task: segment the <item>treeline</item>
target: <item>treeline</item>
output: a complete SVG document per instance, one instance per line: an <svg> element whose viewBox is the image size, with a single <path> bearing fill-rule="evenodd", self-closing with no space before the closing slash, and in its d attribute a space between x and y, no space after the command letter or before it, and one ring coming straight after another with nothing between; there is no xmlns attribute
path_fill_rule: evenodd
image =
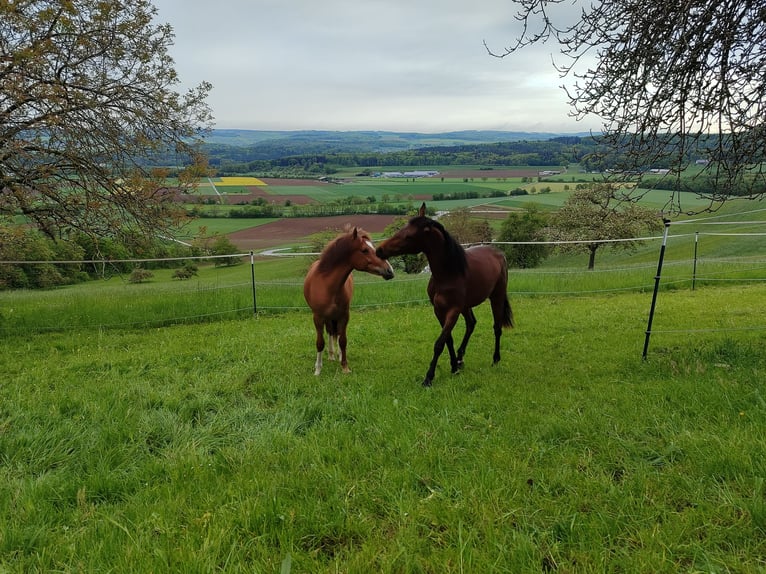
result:
<svg viewBox="0 0 766 574"><path fill-rule="evenodd" d="M627 164L637 171L671 168L671 162L680 161L677 153L656 158L645 165L634 165L632 157L605 145L599 137L566 136L542 141L524 141L448 146L437 146L388 152L331 152L326 148L321 154L315 151L269 159L259 158L256 152L246 147L212 146L206 148L210 166L221 175L248 173L278 177L331 175L341 168L358 168L362 170L373 170L390 166L414 167L476 165L491 167L530 166L559 166L578 163L587 171L600 172L623 169ZM692 166L697 159L707 159L707 149L714 144L712 137L699 140L698 146L687 148L683 160ZM671 137L667 143L669 149L674 145Z"/></svg>
<svg viewBox="0 0 766 574"><path fill-rule="evenodd" d="M522 165L537 166L559 166L579 162L586 154L596 150L597 144L592 138L564 137L543 141L530 141L452 146L439 146L390 152L340 152L308 153L271 159L258 158L259 153L247 147L238 147L217 145L205 147L210 166L218 171L219 175L242 173L272 174L281 172L311 174L331 174L341 167L367 168L371 169L394 165L406 167L457 165L516 166Z"/></svg>
<svg viewBox="0 0 766 574"><path fill-rule="evenodd" d="M77 233L54 240L33 227L17 226L8 227L0 226L0 290L49 288L80 283L90 280L121 276L127 280L136 269L183 268L189 264L181 259L188 257L231 255L238 253L238 249L226 236L218 234L200 236L189 245L159 239L138 234L124 233L119 237L102 238L94 241L91 237ZM220 257L215 260L215 265L230 265L240 262L236 257ZM149 260L136 264L131 259Z"/></svg>
<svg viewBox="0 0 766 574"><path fill-rule="evenodd" d="M550 139L452 145L433 145L426 147L387 151L384 141L376 141L377 150L370 150L364 139L348 141L341 138L320 140L306 136L305 140L295 138L283 140L277 139L252 145L229 145L218 143L204 144L201 151L207 154L209 165L219 177L246 173L266 177L316 177L335 174L341 169L355 168L364 173L390 166L414 167L480 165L488 167L529 166L562 166L577 163L587 172L646 173L650 170L674 169L680 164L693 165L697 160L710 160L710 151L719 144L718 135L702 136L694 144L685 148L682 158L678 154L676 136L666 135L658 148L667 147L668 153L656 153L642 164L630 150L627 137L624 144L607 145L601 135L583 136L556 136ZM177 165L177 157L160 155L153 159L153 163L169 166Z"/></svg>
<svg viewBox="0 0 766 574"><path fill-rule="evenodd" d="M432 194L432 201L439 201L460 200L471 199L504 197L509 194L499 190L493 190L486 193L481 193L477 191L456 192L450 193L436 193Z"/></svg>
<svg viewBox="0 0 766 574"><path fill-rule="evenodd" d="M238 207L223 213L213 210L194 207L188 210L190 216L196 218L214 218L227 217L237 219L321 217L367 214L392 215L405 215L412 211L412 205L391 203L351 202L333 202L335 203L295 205L284 206L271 204L257 204Z"/></svg>

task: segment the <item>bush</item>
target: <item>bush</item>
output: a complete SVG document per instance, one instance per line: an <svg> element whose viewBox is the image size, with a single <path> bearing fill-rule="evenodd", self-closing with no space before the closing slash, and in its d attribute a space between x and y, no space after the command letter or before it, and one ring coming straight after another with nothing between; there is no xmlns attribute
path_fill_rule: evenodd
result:
<svg viewBox="0 0 766 574"><path fill-rule="evenodd" d="M186 263L182 268L178 269L173 273L172 278L182 280L190 279L193 276L197 275L198 269L196 265L190 263Z"/></svg>
<svg viewBox="0 0 766 574"><path fill-rule="evenodd" d="M148 280L154 276L153 273L145 269L139 268L135 268L132 272L128 279L129 283L142 283Z"/></svg>

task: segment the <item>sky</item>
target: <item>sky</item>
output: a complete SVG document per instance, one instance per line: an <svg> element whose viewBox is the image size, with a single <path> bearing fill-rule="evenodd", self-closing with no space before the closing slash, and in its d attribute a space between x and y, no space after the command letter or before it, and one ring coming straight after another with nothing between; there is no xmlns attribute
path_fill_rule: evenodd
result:
<svg viewBox="0 0 766 574"><path fill-rule="evenodd" d="M157 22L169 23L175 31L175 45L169 50L182 83L176 88L182 92L207 80L214 86L208 100L218 129L297 130L371 130L433 133L460 130L491 130L568 133L600 129L598 119L576 120L570 116L562 79L551 64L557 45L534 46L502 59L490 56L483 42L499 53L518 36L520 29L512 0L153 0L158 10Z"/></svg>

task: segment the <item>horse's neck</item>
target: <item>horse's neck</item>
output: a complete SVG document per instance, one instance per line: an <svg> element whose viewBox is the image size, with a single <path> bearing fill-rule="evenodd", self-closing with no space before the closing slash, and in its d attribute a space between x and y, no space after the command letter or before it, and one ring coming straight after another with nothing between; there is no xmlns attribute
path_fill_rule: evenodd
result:
<svg viewBox="0 0 766 574"><path fill-rule="evenodd" d="M447 275L449 274L447 262L446 249L446 240L432 241L423 251L428 261L431 274L437 277Z"/></svg>
<svg viewBox="0 0 766 574"><path fill-rule="evenodd" d="M429 252L424 252L428 261L431 274L436 277L447 275L448 273L444 258L439 256L433 255Z"/></svg>
<svg viewBox="0 0 766 574"><path fill-rule="evenodd" d="M345 283L353 270L352 265L337 265L327 272L321 273L328 278L328 285L331 290L339 290Z"/></svg>

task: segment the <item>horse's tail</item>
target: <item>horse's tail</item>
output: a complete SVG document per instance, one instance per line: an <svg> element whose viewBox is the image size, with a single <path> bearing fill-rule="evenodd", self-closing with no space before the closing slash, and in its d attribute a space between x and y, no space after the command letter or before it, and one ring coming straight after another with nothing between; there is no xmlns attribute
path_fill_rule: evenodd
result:
<svg viewBox="0 0 766 574"><path fill-rule="evenodd" d="M502 257L501 278L501 283L503 287L504 296L503 311L502 315L503 319L502 326L508 328L514 327L514 323L513 314L507 292L508 274L508 269L506 257L502 252L500 252Z"/></svg>
<svg viewBox="0 0 766 574"><path fill-rule="evenodd" d="M512 309L508 298L507 293L504 302L503 316L503 320L502 327L514 327L514 322Z"/></svg>

